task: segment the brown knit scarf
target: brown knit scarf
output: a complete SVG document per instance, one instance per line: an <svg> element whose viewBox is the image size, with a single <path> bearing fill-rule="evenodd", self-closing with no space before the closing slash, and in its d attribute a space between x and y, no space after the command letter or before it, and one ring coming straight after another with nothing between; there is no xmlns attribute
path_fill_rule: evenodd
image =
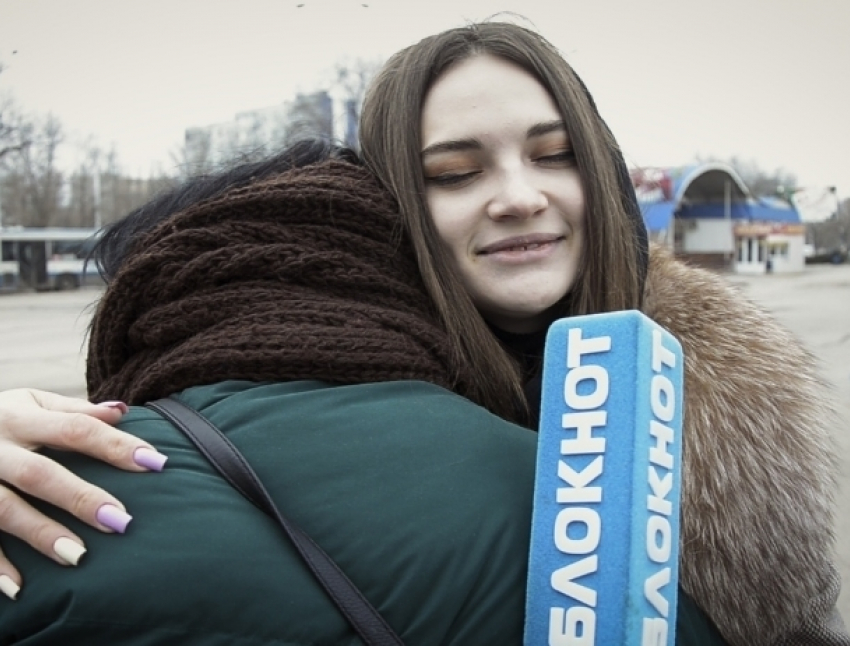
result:
<svg viewBox="0 0 850 646"><path fill-rule="evenodd" d="M400 234L396 205L367 170L343 161L331 161L294 170L255 184L231 190L167 219L135 243L98 305L91 329L87 366L88 391L91 401L118 400L139 404L189 387L234 379L260 381L313 379L344 384L416 379L464 392L464 375L455 367L454 354L427 297L410 244Z"/></svg>

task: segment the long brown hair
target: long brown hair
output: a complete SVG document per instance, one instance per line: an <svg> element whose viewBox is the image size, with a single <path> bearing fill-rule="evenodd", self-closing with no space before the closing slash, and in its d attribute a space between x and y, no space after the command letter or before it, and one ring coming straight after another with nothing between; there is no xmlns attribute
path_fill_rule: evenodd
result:
<svg viewBox="0 0 850 646"><path fill-rule="evenodd" d="M512 23L488 22L452 29L424 39L392 56L373 82L365 98L360 125L361 149L366 163L395 196L415 248L422 276L464 364L471 365L492 411L503 415L506 398L524 402L518 368L475 308L434 225L427 207L421 157L421 112L429 88L448 69L473 55L488 54L515 64L535 78L552 97L561 114L575 154L584 192L586 241L580 270L571 291L555 308L552 318L637 308L640 304L646 257L640 234L645 233L629 182L624 187L625 163L614 138L598 114L588 91L556 48L539 34Z"/></svg>

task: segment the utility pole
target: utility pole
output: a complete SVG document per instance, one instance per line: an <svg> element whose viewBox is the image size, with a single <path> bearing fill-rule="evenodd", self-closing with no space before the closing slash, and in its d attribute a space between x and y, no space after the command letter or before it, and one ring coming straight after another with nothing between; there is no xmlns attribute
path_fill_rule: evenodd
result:
<svg viewBox="0 0 850 646"><path fill-rule="evenodd" d="M835 197L836 205L836 212L835 217L840 237L844 250L846 250L848 246L848 239L847 235L848 231L848 226L843 217L842 208L842 204L838 194L836 186L829 186L828 191Z"/></svg>
<svg viewBox="0 0 850 646"><path fill-rule="evenodd" d="M101 193L101 174L99 166L94 167L93 176L94 218L94 227L99 230L102 226Z"/></svg>

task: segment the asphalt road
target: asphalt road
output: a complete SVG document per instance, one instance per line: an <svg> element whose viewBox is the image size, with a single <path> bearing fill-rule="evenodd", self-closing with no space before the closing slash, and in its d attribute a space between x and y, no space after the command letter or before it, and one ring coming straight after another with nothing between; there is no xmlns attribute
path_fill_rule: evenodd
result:
<svg viewBox="0 0 850 646"><path fill-rule="evenodd" d="M802 274L745 277L731 274L728 279L742 289L748 296L768 309L819 358L825 378L833 384L840 420L835 432L841 468L837 494L837 562L844 584L839 606L846 623L850 626L850 263L841 266L811 265ZM0 390L25 386L43 389L73 396L85 396L85 336L93 305L101 293L96 288L74 292L0 295Z"/></svg>

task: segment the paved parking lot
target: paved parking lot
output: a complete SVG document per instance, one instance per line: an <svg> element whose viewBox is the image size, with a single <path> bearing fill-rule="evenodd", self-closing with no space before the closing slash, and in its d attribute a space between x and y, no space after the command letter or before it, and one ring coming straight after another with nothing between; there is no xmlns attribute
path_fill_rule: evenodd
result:
<svg viewBox="0 0 850 646"><path fill-rule="evenodd" d="M100 296L101 290L90 288L77 291L47 293L0 294L0 390L24 386L42 389L73 396L85 397L85 351L86 333L93 309L93 304Z"/></svg>
<svg viewBox="0 0 850 646"><path fill-rule="evenodd" d="M800 338L821 361L824 375L833 384L841 418L836 437L842 467L837 495L838 509L838 565L845 583L839 607L845 620L850 626L850 263L841 266L821 265L808 266L804 273L787 276L776 275L748 277L729 275L729 280L738 286L751 298L775 313L781 322ZM85 335L93 304L101 294L96 288L74 292L0 295L0 389L28 386L75 396L84 396Z"/></svg>

